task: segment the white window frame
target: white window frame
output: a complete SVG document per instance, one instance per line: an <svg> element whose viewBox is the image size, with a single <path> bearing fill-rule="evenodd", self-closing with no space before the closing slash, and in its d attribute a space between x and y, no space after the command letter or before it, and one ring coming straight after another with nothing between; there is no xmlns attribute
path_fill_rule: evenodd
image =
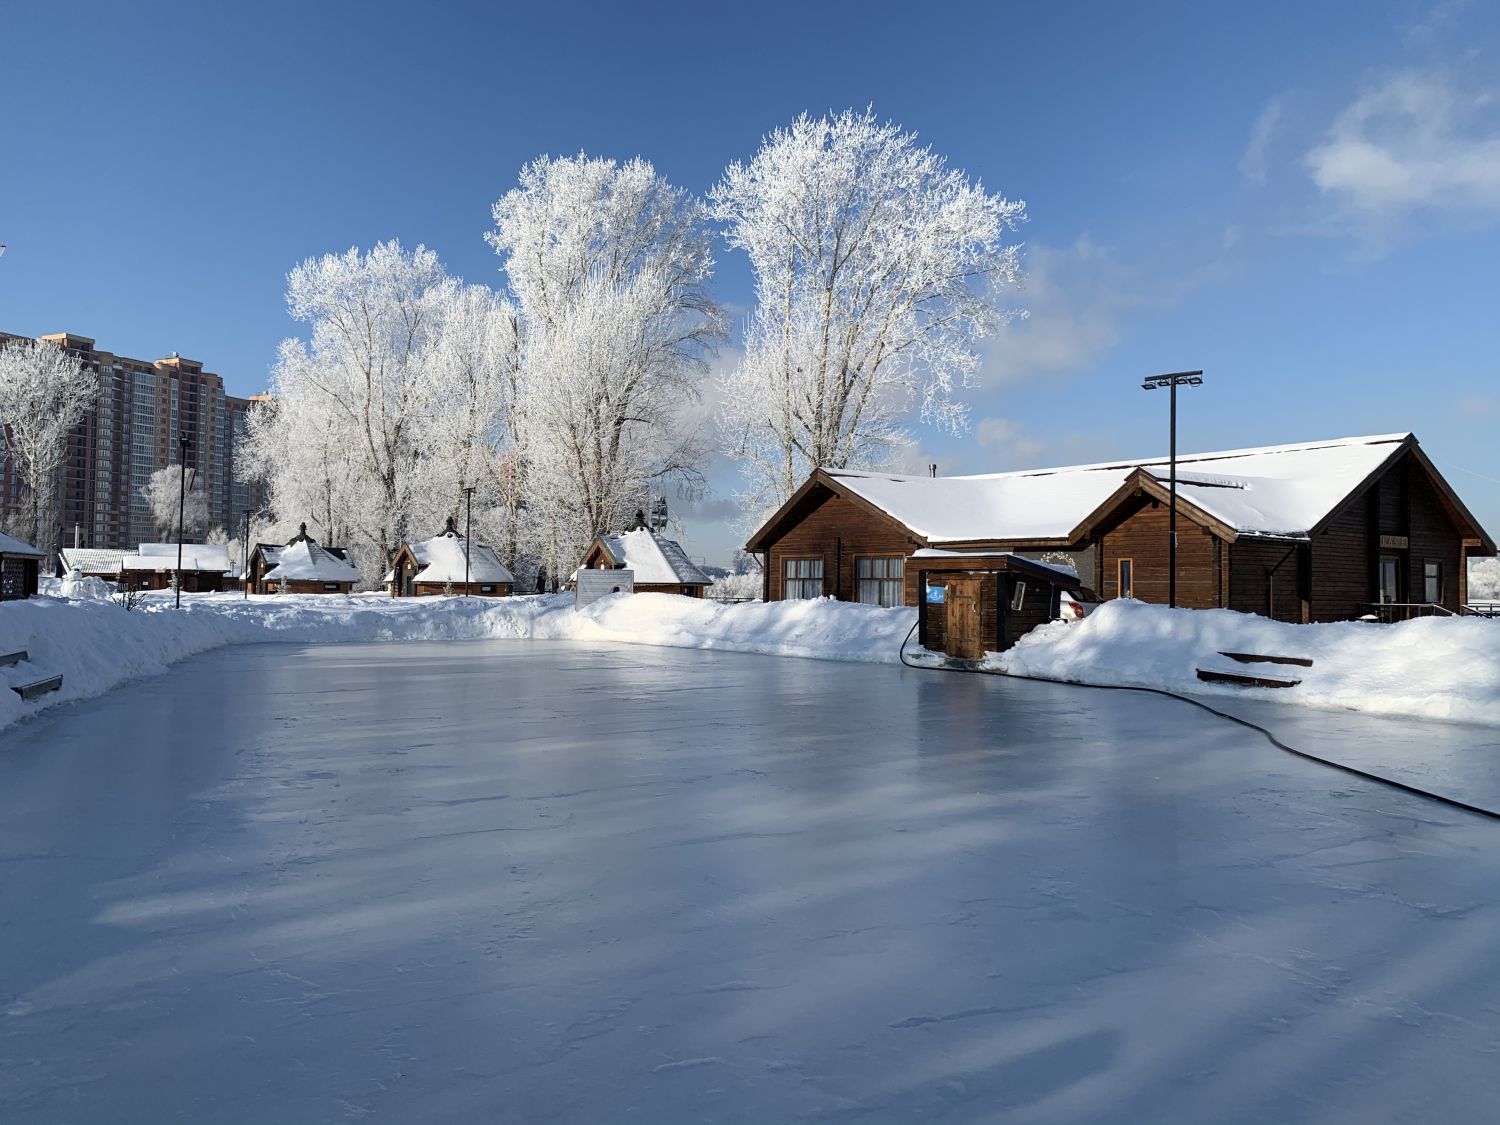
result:
<svg viewBox="0 0 1500 1125"><path fill-rule="evenodd" d="M821 557L786 557L783 561L783 600L804 600L822 597L824 593L824 563Z"/></svg>

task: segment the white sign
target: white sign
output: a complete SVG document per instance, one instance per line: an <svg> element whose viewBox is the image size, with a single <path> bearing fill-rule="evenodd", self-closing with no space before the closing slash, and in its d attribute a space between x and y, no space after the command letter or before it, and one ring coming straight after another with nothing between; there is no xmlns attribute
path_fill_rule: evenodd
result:
<svg viewBox="0 0 1500 1125"><path fill-rule="evenodd" d="M633 593L634 581L633 571L628 569L581 569L576 574L576 589L575 608L581 608L613 593Z"/></svg>

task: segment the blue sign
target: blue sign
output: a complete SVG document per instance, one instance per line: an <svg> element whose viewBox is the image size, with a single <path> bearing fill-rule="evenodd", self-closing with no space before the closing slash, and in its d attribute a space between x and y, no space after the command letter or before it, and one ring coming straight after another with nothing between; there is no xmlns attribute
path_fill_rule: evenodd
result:
<svg viewBox="0 0 1500 1125"><path fill-rule="evenodd" d="M941 586L929 585L926 589L926 600L927 604L945 604L946 586Z"/></svg>

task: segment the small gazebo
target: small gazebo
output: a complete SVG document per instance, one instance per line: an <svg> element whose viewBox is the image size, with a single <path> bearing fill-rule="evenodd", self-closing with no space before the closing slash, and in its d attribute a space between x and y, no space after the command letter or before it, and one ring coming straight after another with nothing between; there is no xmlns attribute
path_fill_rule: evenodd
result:
<svg viewBox="0 0 1500 1125"><path fill-rule="evenodd" d="M298 534L285 545L260 543L250 552L246 572L249 592L257 594L300 593L349 593L360 578L359 572L349 559L347 549L322 546L308 535L306 523L301 523Z"/></svg>
<svg viewBox="0 0 1500 1125"><path fill-rule="evenodd" d="M403 545L398 552L386 580L392 597L430 596L448 594L466 594L489 597L507 596L512 592L514 577L491 546L470 542L456 530L453 518L449 516L444 532L430 539Z"/></svg>
<svg viewBox="0 0 1500 1125"><path fill-rule="evenodd" d="M0 532L0 601L25 599L38 594L40 565L46 554L33 546L15 537Z"/></svg>

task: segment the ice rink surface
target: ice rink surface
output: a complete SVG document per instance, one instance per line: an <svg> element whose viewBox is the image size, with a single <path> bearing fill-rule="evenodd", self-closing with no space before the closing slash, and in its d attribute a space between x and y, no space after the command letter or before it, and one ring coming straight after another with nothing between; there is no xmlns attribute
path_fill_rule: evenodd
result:
<svg viewBox="0 0 1500 1125"><path fill-rule="evenodd" d="M486 641L232 648L211 652L93 701L71 704L0 734L0 1121L21 1123L588 1122L1425 1122L1487 1119L1500 1097L1500 827L1279 754L1255 734L1164 698L876 666L641 647ZM1496 777L1473 728L1446 726L1424 749ZM1339 737L1368 747L1381 728L1347 720Z"/></svg>

